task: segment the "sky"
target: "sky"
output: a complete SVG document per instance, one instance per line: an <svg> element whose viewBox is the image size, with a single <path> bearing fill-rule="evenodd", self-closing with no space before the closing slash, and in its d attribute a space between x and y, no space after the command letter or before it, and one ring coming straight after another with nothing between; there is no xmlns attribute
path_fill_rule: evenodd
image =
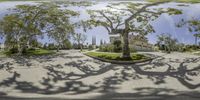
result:
<svg viewBox="0 0 200 100"><path fill-rule="evenodd" d="M173 7L184 10L182 15L178 15L170 16L168 14L164 14L159 17L159 18L152 22L151 23L154 28L156 32L154 33L149 33L147 36L150 43L155 44L157 40L157 35L161 34L162 33L168 33L172 35L173 37L178 39L179 41L179 42L187 44L194 44L194 38L192 34L194 34L189 32L187 26L185 26L181 28L178 28L174 25L177 23L183 18L187 20L191 19L193 17L198 18L200 15L199 8L200 10L200 5L198 4L191 4L188 6L175 6L178 4L171 3L167 4L166 4L158 6L159 7ZM100 43L100 40L106 41L108 44L109 40L109 36L106 30L102 27L97 27L85 32L84 32L80 29L76 29L76 32L86 34L88 38L87 39L86 43L87 43L91 44L92 40L92 37L95 36L98 44ZM89 17L89 15L87 14L85 9L100 9L105 8L105 5L109 3L106 2L99 2L98 4L88 8L80 7L74 7L68 8L80 12L80 14L79 18L74 18L71 20L75 21L80 19L87 20ZM2 19L4 15L10 13L10 10L7 10L13 8L17 5L22 4L32 4L32 2L25 2L19 1L17 2L1 2L0 5L0 19ZM53 40L48 38L46 35L43 39L39 39L41 42L46 43L53 42ZM3 39L0 39L0 42L3 42Z"/></svg>

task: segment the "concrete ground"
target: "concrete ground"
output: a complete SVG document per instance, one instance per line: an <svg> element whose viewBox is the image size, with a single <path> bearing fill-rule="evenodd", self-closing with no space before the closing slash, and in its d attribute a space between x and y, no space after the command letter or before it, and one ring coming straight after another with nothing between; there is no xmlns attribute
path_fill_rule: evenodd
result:
<svg viewBox="0 0 200 100"><path fill-rule="evenodd" d="M158 52L139 52L143 53L158 57L155 60L143 63L138 64L126 65L119 65L107 63L102 62L88 57L77 51L73 50L67 51L62 51L58 54L49 56L31 57L27 58L21 57L10 57L12 58L4 57L0 57L0 100L50 100L83 99L114 99L149 100L200 100L200 57L194 55L183 53L176 53L166 54Z"/></svg>

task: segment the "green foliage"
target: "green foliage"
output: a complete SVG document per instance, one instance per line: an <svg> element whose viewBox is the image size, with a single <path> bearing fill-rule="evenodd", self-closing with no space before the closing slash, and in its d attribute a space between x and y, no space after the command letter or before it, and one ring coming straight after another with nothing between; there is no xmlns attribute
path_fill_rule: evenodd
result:
<svg viewBox="0 0 200 100"><path fill-rule="evenodd" d="M82 6L80 7L86 7L91 6L95 3L87 1L78 1L80 2L75 1L63 0L57 0L53 1L53 2L59 5L62 5L66 7L73 6L80 6L78 7Z"/></svg>
<svg viewBox="0 0 200 100"><path fill-rule="evenodd" d="M158 38L157 44L158 44L160 50L162 50L166 51L170 53L172 51L176 51L177 50L178 40L174 38L171 38L173 37L169 34L162 34L157 36Z"/></svg>
<svg viewBox="0 0 200 100"><path fill-rule="evenodd" d="M168 8L168 14L171 15L178 15L182 14L182 11L178 10L174 8Z"/></svg>
<svg viewBox="0 0 200 100"><path fill-rule="evenodd" d="M71 42L67 39L65 40L64 40L62 44L63 44L62 47L62 49L71 49L72 47L72 46Z"/></svg>
<svg viewBox="0 0 200 100"><path fill-rule="evenodd" d="M42 49L37 49L29 48L31 49L27 49L23 51L23 55L31 56L36 55L36 56L39 55L48 55L56 53L50 50ZM2 54L5 54L7 56L12 56L18 53L18 49L17 48L13 48L7 51L2 52Z"/></svg>
<svg viewBox="0 0 200 100"><path fill-rule="evenodd" d="M121 58L121 54L119 53L112 53L98 52L87 52L89 53L85 53L90 56L97 57L109 60L113 60L126 61L132 61L146 59L147 57L143 55L139 54L134 54L136 53L131 54L131 59L127 59Z"/></svg>
<svg viewBox="0 0 200 100"><path fill-rule="evenodd" d="M18 53L18 49L17 48L13 48L11 49L6 53L9 54L13 54Z"/></svg>
<svg viewBox="0 0 200 100"><path fill-rule="evenodd" d="M200 46L194 45L187 45L183 47L183 51L186 52L199 51L200 50Z"/></svg>
<svg viewBox="0 0 200 100"><path fill-rule="evenodd" d="M127 39L129 39L129 33L137 33L145 36L146 35L149 33L154 33L155 31L153 27L150 23L150 22L155 20L156 19L161 15L165 13L169 14L170 15L175 15L182 14L182 11L179 10L174 8L150 8L152 7L161 4L165 3L166 2L145 3L125 2L121 2L119 3L115 3L107 5L107 8L99 10L88 10L88 14L90 15L90 20L86 21L84 25L85 27L86 28L91 29L92 27L96 27L101 26L105 28L108 32L110 34L119 34L122 36L123 44L122 44L123 49L122 51L124 55L122 56L125 57L130 57L129 44ZM100 51L106 51L108 47L101 47ZM118 6L123 6L122 8ZM116 46L115 49L116 51Z"/></svg>
<svg viewBox="0 0 200 100"><path fill-rule="evenodd" d="M88 48L89 50L93 50L94 49L92 45L89 45Z"/></svg>
<svg viewBox="0 0 200 100"><path fill-rule="evenodd" d="M104 52L114 52L114 45L110 44L105 44L107 45L102 45L99 47L99 51Z"/></svg>
<svg viewBox="0 0 200 100"><path fill-rule="evenodd" d="M186 21L183 19L177 24L177 28L178 27L180 28L187 25L188 29L189 32L193 33L193 35L195 38L195 43L197 46L197 41L200 37L200 20L198 19L192 18L192 19Z"/></svg>
<svg viewBox="0 0 200 100"><path fill-rule="evenodd" d="M18 52L21 53L23 49L25 49L27 45L35 47L39 47L42 45L36 41L38 39L32 40L34 37L41 36L46 33L47 33L49 37L53 38L58 46L57 45L58 49L62 44L69 34L74 33L74 24L70 22L69 18L73 16L78 16L79 14L78 13L71 10L65 9L60 9L60 6L53 2L41 2L43 3L39 3L36 5L17 5L16 8L12 9L14 13L12 13L6 16L0 21L1 25L0 29L2 34L5 35L6 42L5 46L9 48L9 49L14 47L18 48Z"/></svg>
<svg viewBox="0 0 200 100"><path fill-rule="evenodd" d="M55 52L48 50L42 49L38 49L34 50L31 49L27 50L27 51L25 55L31 56L34 55L39 55L37 56L42 55L48 55L56 53Z"/></svg>
<svg viewBox="0 0 200 100"><path fill-rule="evenodd" d="M79 33L74 33L73 36L73 38L75 42L76 45L77 43L77 48L82 50L84 44L87 39L87 36L85 34Z"/></svg>
<svg viewBox="0 0 200 100"><path fill-rule="evenodd" d="M48 43L47 49L50 50L54 50L58 47L57 46L53 44L55 43L50 43L49 45Z"/></svg>
<svg viewBox="0 0 200 100"><path fill-rule="evenodd" d="M101 45L99 47L99 51L102 52L113 52L117 53L122 52L122 46L121 41L118 40L118 41L113 42L113 44L109 44ZM133 48L130 48L130 52L133 53L137 51Z"/></svg>
<svg viewBox="0 0 200 100"><path fill-rule="evenodd" d="M120 40L117 40L113 42L114 47L113 50L115 52L122 52L122 44Z"/></svg>

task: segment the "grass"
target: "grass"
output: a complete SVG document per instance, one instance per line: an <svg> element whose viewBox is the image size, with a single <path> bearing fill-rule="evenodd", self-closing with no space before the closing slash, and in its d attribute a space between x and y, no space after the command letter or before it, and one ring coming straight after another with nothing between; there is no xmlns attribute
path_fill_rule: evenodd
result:
<svg viewBox="0 0 200 100"><path fill-rule="evenodd" d="M27 50L26 54L24 55L47 55L54 54L56 52L49 50L41 49L37 49L35 50Z"/></svg>
<svg viewBox="0 0 200 100"><path fill-rule="evenodd" d="M34 50L27 50L26 53L25 53L22 55L31 56L36 55L37 56L46 55L50 55L56 53L54 51L50 50L41 49L38 49ZM2 51L1 53L0 51L0 55L4 55L9 56L16 55L16 53L13 53L9 51Z"/></svg>
<svg viewBox="0 0 200 100"><path fill-rule="evenodd" d="M5 56L4 52L2 51L0 51L0 57Z"/></svg>
<svg viewBox="0 0 200 100"><path fill-rule="evenodd" d="M121 53L113 53L99 52L88 52L85 54L93 57L97 57L109 60L125 61L130 61L143 60L149 58L141 54L132 53L131 56L131 58L129 59L125 59L121 58Z"/></svg>

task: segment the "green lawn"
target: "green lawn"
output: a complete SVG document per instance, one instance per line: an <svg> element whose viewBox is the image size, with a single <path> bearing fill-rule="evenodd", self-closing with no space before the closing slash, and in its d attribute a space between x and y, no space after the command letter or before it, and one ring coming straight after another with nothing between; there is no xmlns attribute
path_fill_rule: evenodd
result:
<svg viewBox="0 0 200 100"><path fill-rule="evenodd" d="M3 51L0 51L0 57L4 56L5 55Z"/></svg>
<svg viewBox="0 0 200 100"><path fill-rule="evenodd" d="M44 55L48 55L56 53L55 52L51 50L39 49L35 49L37 50L27 50L26 53L22 54L24 55L29 56L35 55L37 56ZM3 55L10 56L17 54L15 53L13 54L12 52L8 51L2 51L1 53L0 51L0 55L3 56Z"/></svg>
<svg viewBox="0 0 200 100"><path fill-rule="evenodd" d="M94 57L97 57L109 60L113 60L124 61L130 61L141 60L149 58L141 54L132 53L131 55L131 59L124 59L120 57L121 55L121 53L113 53L99 52L88 52L84 54Z"/></svg>
<svg viewBox="0 0 200 100"><path fill-rule="evenodd" d="M39 49L35 50L28 50L26 54L27 55L45 55L54 54L55 52L51 50Z"/></svg>

